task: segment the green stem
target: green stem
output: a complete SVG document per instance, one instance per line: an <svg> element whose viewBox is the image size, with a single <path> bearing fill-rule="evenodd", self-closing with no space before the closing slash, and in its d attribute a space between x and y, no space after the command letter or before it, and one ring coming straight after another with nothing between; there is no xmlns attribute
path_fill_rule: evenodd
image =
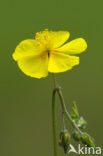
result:
<svg viewBox="0 0 103 156"><path fill-rule="evenodd" d="M55 94L56 92L55 87L52 94L52 119L53 133L53 138L54 152L54 156L57 156L57 145L56 132L56 114L55 101Z"/></svg>
<svg viewBox="0 0 103 156"><path fill-rule="evenodd" d="M64 123L64 114L66 116L69 121L70 121L72 125L76 130L80 132L81 136L83 134L76 124L72 119L70 114L68 112L66 108L65 102L62 94L61 87L57 86L56 83L55 75L53 74L54 87L52 95L52 120L53 132L53 136L54 150L54 156L57 156L57 146L56 131L56 114L55 101L55 97L56 91L58 95L61 103L62 108L63 120L63 125Z"/></svg>
<svg viewBox="0 0 103 156"><path fill-rule="evenodd" d="M64 99L62 94L61 87L56 87L56 90L57 92L61 103L62 109L64 113L64 114L68 119L71 123L74 128L78 131L79 131L81 135L83 133L81 131L72 119L70 115L67 110Z"/></svg>

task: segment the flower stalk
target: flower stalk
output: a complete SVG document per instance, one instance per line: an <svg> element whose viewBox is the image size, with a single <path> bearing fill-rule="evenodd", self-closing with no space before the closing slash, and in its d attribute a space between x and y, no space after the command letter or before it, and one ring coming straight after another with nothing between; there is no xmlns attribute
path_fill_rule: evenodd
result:
<svg viewBox="0 0 103 156"><path fill-rule="evenodd" d="M56 75L52 74L53 75L54 87L52 95L52 120L53 132L53 136L54 150L54 156L57 156L57 146L56 131L56 111L55 102L55 98L56 92L58 94L60 101L62 109L63 119L63 125L64 123L64 114L66 118L67 117L68 121L69 120L73 127L74 128L81 134L79 135L83 135L83 134L76 124L71 117L72 116L68 113L65 103L61 89L61 87L59 86L57 86L55 76ZM63 126L64 128L64 125Z"/></svg>
<svg viewBox="0 0 103 156"><path fill-rule="evenodd" d="M56 132L56 114L55 101L55 95L56 91L57 90L53 89L52 98L52 119L53 133L53 140L54 152L54 156L57 156L57 145Z"/></svg>

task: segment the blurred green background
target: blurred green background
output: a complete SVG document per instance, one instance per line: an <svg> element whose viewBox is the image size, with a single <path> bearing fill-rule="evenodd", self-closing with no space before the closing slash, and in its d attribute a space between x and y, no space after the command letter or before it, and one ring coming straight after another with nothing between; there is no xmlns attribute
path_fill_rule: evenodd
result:
<svg viewBox="0 0 103 156"><path fill-rule="evenodd" d="M44 29L47 28L51 30L65 30L70 31L71 35L70 40L80 37L86 38L88 45L88 49L84 53L80 55L80 65L73 68L73 70L56 75L58 83L61 85L68 110L70 111L72 105L72 101L76 99L80 114L88 121L87 132L95 138L96 144L98 146L103 146L103 83L103 0L85 0L87 1L79 0L31 0L27 1L23 0L10 0L8 1L1 1L0 8L0 64L1 62L0 69L0 156L32 156L36 155L49 156L53 156L52 132L51 119L51 96L53 84L51 74L47 78L38 80L28 77L21 72L16 63L12 59L12 53L19 42L28 38L34 38L35 33ZM58 135L62 126L61 123L61 110L58 98L57 99L57 113ZM64 156L63 150L59 147L59 156ZM69 130L69 126L67 123L67 127Z"/></svg>

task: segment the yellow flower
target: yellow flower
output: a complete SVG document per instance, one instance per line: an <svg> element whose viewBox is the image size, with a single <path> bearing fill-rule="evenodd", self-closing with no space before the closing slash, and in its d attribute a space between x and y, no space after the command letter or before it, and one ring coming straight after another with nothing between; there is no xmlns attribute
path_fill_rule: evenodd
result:
<svg viewBox="0 0 103 156"><path fill-rule="evenodd" d="M55 73L63 72L68 70L72 69L72 67L79 64L79 57L75 56L72 55L77 54L79 54L83 52L87 48L87 44L85 40L82 38L78 38L65 44L64 43L66 42L70 35L70 33L66 31L48 31L46 28L46 30L36 33L36 35L35 39L28 39L21 42L16 48L14 53L13 54L13 58L16 62L17 61L19 68L27 75L32 77L39 78L46 77L48 74L48 72Z"/></svg>

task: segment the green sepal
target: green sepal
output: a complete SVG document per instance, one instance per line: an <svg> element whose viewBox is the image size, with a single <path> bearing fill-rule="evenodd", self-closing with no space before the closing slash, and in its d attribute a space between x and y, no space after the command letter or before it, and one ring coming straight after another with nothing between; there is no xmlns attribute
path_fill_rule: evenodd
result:
<svg viewBox="0 0 103 156"><path fill-rule="evenodd" d="M75 141L80 141L81 137L80 131L79 133L77 130L74 130L72 134L72 138L73 137Z"/></svg>
<svg viewBox="0 0 103 156"><path fill-rule="evenodd" d="M75 123L76 123L79 128L85 129L87 124L86 120L82 117L81 118L78 112L77 106L75 101L74 100L72 110L71 117Z"/></svg>
<svg viewBox="0 0 103 156"><path fill-rule="evenodd" d="M95 145L91 136L85 132L84 132L81 137L82 143L87 145L89 147L94 147L95 149Z"/></svg>
<svg viewBox="0 0 103 156"><path fill-rule="evenodd" d="M59 145L63 147L64 151L64 153L67 153L68 151L69 144L70 136L69 132L65 129L66 130L62 130L60 134L60 136Z"/></svg>
<svg viewBox="0 0 103 156"><path fill-rule="evenodd" d="M87 124L86 120L82 117L80 117L77 121L77 126L80 128L85 129Z"/></svg>
<svg viewBox="0 0 103 156"><path fill-rule="evenodd" d="M79 115L76 103L74 100L72 110L71 117L74 121L78 121L77 120L79 117Z"/></svg>

